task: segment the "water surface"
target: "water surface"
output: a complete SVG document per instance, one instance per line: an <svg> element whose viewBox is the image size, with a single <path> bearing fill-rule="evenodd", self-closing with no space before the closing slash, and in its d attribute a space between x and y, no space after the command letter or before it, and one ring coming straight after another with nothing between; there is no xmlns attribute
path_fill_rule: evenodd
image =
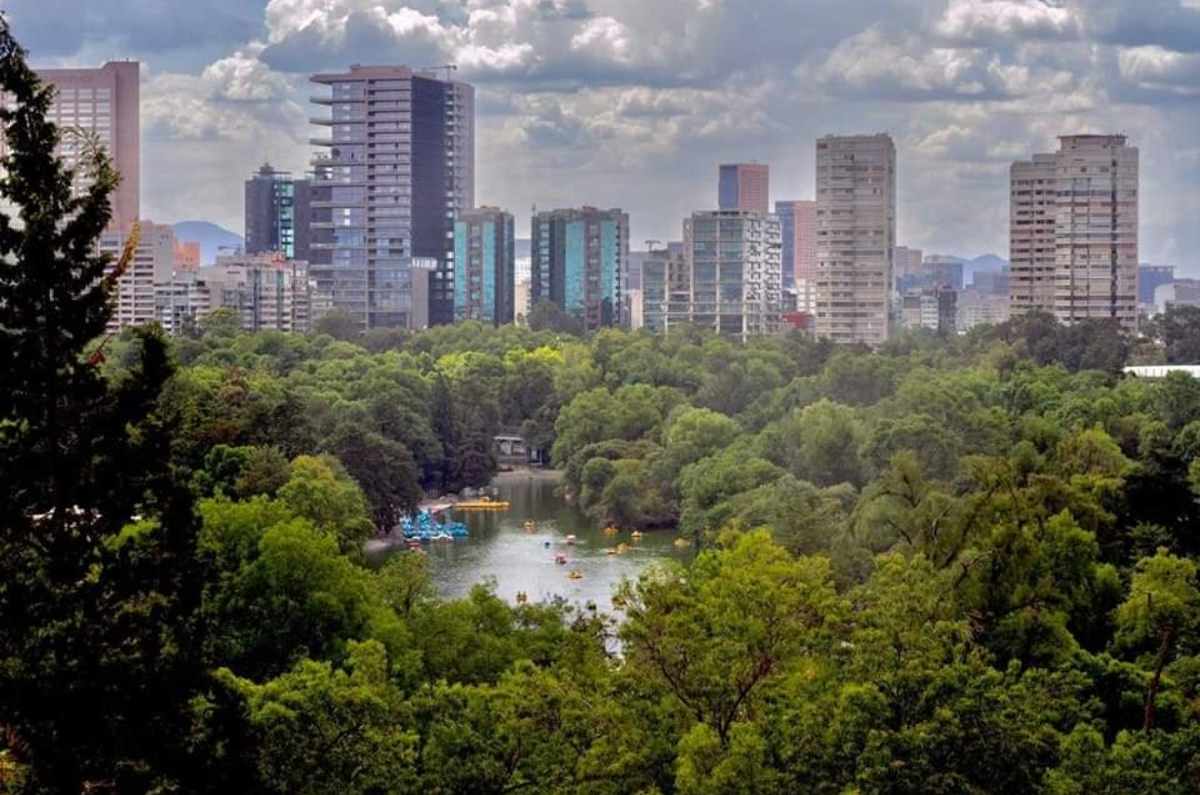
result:
<svg viewBox="0 0 1200 795"><path fill-rule="evenodd" d="M628 531L610 537L556 493L557 481L542 473L528 474L513 473L500 476L495 484L499 499L512 502L510 511L497 513L457 513L453 517L469 525L471 537L451 543L426 544L432 576L440 595L447 599L465 596L475 584L494 578L498 595L512 602L519 590L527 593L531 601L543 601L559 596L581 606L593 601L601 610L608 611L614 586L624 578L635 578L649 563L664 559L687 560L691 551L675 547L676 534L669 531L646 532L641 541L633 541ZM610 555L606 552L620 543L628 544L629 551L622 555ZM527 519L536 522L536 528L531 534L522 527ZM380 561L399 550L370 555ZM566 554L567 565L556 564L556 554ZM576 569L584 578L572 581L567 574ZM568 534L577 536L575 545L566 544Z"/></svg>

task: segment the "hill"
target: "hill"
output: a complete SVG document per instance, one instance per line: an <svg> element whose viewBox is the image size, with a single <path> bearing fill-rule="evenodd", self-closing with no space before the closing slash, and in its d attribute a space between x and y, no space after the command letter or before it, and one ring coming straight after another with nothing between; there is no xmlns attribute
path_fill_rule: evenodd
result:
<svg viewBox="0 0 1200 795"><path fill-rule="evenodd" d="M241 249L244 244L243 238L227 229L211 222L203 221L186 221L175 224L173 228L178 239L182 241L195 241L201 245L201 265L209 265L213 264L219 250L225 248L234 248Z"/></svg>

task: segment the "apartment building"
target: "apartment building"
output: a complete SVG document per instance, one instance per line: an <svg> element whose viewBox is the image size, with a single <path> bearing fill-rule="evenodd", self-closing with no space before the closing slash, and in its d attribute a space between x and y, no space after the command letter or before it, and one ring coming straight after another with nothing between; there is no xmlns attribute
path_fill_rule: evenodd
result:
<svg viewBox="0 0 1200 795"><path fill-rule="evenodd" d="M439 76L435 71L398 66L354 66L344 72L312 75L311 81L329 90L311 101L329 109L329 116L312 120L329 131L309 141L322 150L313 160L311 273L336 306L354 315L367 327L423 327L454 321L454 222L459 212L474 206L474 87Z"/></svg>
<svg viewBox="0 0 1200 795"><path fill-rule="evenodd" d="M888 340L893 280L893 260L896 241L896 150L890 135L826 136L818 140L816 156L817 202L816 216L817 256L815 324L816 335L841 343L863 343L875 346Z"/></svg>
<svg viewBox="0 0 1200 795"><path fill-rule="evenodd" d="M117 281L117 290L112 299L113 312L107 326L109 333L115 333L126 327L142 325L158 320L157 302L157 286L171 281L175 266L176 239L172 226L149 222L140 222L138 243L126 268ZM129 233L111 227L101 237L98 250L111 258L109 273L116 267L128 240Z"/></svg>
<svg viewBox="0 0 1200 795"><path fill-rule="evenodd" d="M743 210L764 213L769 213L769 165L756 163L720 164L718 171L718 207L723 210Z"/></svg>
<svg viewBox="0 0 1200 795"><path fill-rule="evenodd" d="M475 320L496 325L512 324L515 320L515 292L516 286L514 220L512 214L497 208L487 207L462 211L455 223L455 278L454 307L456 320Z"/></svg>
<svg viewBox="0 0 1200 795"><path fill-rule="evenodd" d="M797 310L811 313L815 300L814 286L816 269L816 201L776 201L775 212L781 223L781 268L783 289L795 291L797 298Z"/></svg>
<svg viewBox="0 0 1200 795"><path fill-rule="evenodd" d="M719 210L697 212L684 222L684 249L687 259L690 284L690 322L699 327L710 328L721 334L745 340L752 336L775 333L779 330L782 296L780 222L774 215L757 211Z"/></svg>
<svg viewBox="0 0 1200 795"><path fill-rule="evenodd" d="M91 176L86 169L78 167L95 141L106 150L121 181L110 196L112 214L109 229L116 233L128 233L140 216L140 66L137 61L115 61L97 68L37 69L38 78L56 88L48 118L59 127L61 138L57 153L68 167L76 169L73 186L76 191L83 191L90 185Z"/></svg>
<svg viewBox="0 0 1200 795"><path fill-rule="evenodd" d="M531 223L531 251L530 296L531 308L544 300L553 302L566 312L579 316L588 330L623 324L624 291L623 276L628 272L629 244L629 216L620 209L601 210L591 206L577 209L559 209L534 213Z"/></svg>
<svg viewBox="0 0 1200 795"><path fill-rule="evenodd" d="M1070 323L1091 319L1114 319L1129 331L1136 330L1138 291L1139 152L1121 135L1073 135L1060 137L1057 153L1035 155L1031 161L1014 163L1011 170L1010 211L1011 308L1014 315L1036 310L1052 312L1061 322Z"/></svg>

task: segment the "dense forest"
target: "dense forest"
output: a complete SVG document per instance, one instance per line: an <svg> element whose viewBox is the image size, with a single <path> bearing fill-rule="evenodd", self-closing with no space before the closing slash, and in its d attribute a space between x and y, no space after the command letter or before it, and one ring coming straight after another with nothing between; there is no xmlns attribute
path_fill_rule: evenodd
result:
<svg viewBox="0 0 1200 795"><path fill-rule="evenodd" d="M57 131L44 120L47 98L0 27L0 86L17 100L0 114L10 146L0 196L16 205L21 224L0 218L0 766L0 791L62 793L916 793L1191 793L1200 789L1200 381L1181 375L1150 382L1120 376L1129 357L1200 362L1200 310L1174 310L1136 344L1104 324L1063 327L1039 315L961 337L903 336L878 351L843 349L794 335L738 344L689 329L661 337L611 330L583 339L541 311L536 330L466 324L420 332L359 332L333 315L312 336L241 332L220 313L177 341L150 327L104 338L113 284L92 244L106 223L113 172L97 152L90 191L77 197L52 153ZM364 565L361 543L410 509L422 494L487 484L495 470L489 439L500 429L519 429L564 470L564 487L600 522L681 528L698 548L692 564L655 566L596 613L560 603L509 606L482 584L464 601L438 599L420 554L399 554L378 570Z"/></svg>

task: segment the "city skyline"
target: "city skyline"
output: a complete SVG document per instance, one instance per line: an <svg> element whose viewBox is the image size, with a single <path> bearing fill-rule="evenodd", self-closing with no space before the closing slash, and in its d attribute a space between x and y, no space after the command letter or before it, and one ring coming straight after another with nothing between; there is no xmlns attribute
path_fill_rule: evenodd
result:
<svg viewBox="0 0 1200 795"><path fill-rule="evenodd" d="M519 230L527 228L530 207L621 206L632 215L631 242L674 238L679 218L717 205L711 169L720 162L760 161L772 167L772 199L812 199L814 146L824 133L890 132L900 159L898 243L928 250L973 255L1007 250L1007 169L1027 152L1052 151L1056 136L1081 132L1127 134L1143 151L1142 259L1196 271L1200 229L1190 221L1200 210L1200 154L1192 132L1200 121L1193 83L1200 50L1200 8L1178 0L1141 3L1092 0L1054 5L1026 0L854 3L766 3L741 16L726 4L665 1L652 7L613 0L492 3L486 6L424 0L283 0L211 3L198 10L181 3L116 0L121 12L79 13L80 3L60 0L47 3L10 2L8 15L37 67L92 66L114 57L143 60L143 216L166 222L205 218L241 232L240 213L227 191L266 159L282 170L304 173L309 156L308 73L358 63L459 64L456 77L479 87L478 202L510 208ZM677 23L687 15L690 38Z"/></svg>

